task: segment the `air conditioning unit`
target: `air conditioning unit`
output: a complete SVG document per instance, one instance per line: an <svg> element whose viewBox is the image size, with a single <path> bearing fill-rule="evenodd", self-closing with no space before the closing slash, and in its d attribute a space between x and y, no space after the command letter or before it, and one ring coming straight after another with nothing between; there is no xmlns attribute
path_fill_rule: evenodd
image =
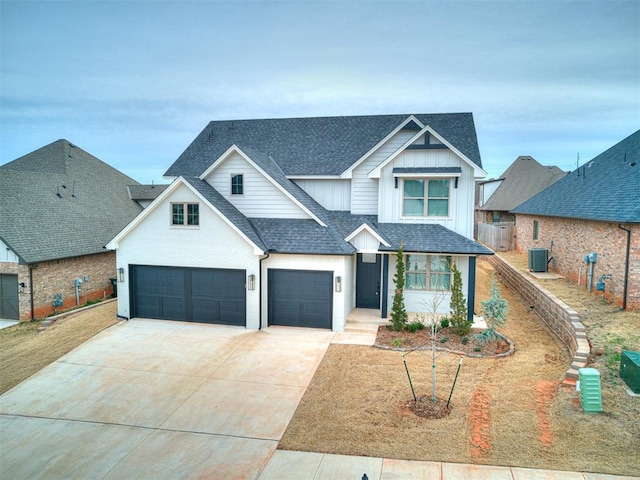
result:
<svg viewBox="0 0 640 480"><path fill-rule="evenodd" d="M528 267L530 271L537 272L547 272L548 258L548 249L537 248L535 249L529 249L528 254Z"/></svg>

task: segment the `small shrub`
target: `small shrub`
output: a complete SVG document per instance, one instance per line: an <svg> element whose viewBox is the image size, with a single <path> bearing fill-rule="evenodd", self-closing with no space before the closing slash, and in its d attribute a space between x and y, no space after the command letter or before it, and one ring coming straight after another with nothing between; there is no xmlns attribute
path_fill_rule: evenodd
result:
<svg viewBox="0 0 640 480"><path fill-rule="evenodd" d="M410 323L406 326L406 328L409 332L414 333L418 330L422 330L424 328L424 324L423 324L419 321L415 321Z"/></svg>
<svg viewBox="0 0 640 480"><path fill-rule="evenodd" d="M453 279L451 287L450 312L451 314L451 328L454 333L460 336L468 335L471 330L471 324L467 319L467 308L462 289L462 282L461 273L457 267L456 262L451 262L450 269L453 275Z"/></svg>
<svg viewBox="0 0 640 480"><path fill-rule="evenodd" d="M448 328L449 326L449 319L445 317L440 320L440 326L443 328Z"/></svg>
<svg viewBox="0 0 640 480"><path fill-rule="evenodd" d="M400 338L396 338L391 340L391 344L396 348L401 348L404 343L404 339Z"/></svg>
<svg viewBox="0 0 640 480"><path fill-rule="evenodd" d="M441 342L439 343L445 343L449 341L449 337L448 336L444 336L442 337L441 337L439 341Z"/></svg>
<svg viewBox="0 0 640 480"><path fill-rule="evenodd" d="M469 342L469 338L466 336L465 336L461 338L461 343L465 345Z"/></svg>
<svg viewBox="0 0 640 480"><path fill-rule="evenodd" d="M394 330L399 332L403 330L407 323L408 315L405 308L404 301L403 292L405 284L405 269L403 249L402 243L396 254L396 272L393 279L395 284L395 289L390 317L390 321Z"/></svg>
<svg viewBox="0 0 640 480"><path fill-rule="evenodd" d="M475 347L474 350L474 352L481 352L482 350L482 348L480 347Z"/></svg>

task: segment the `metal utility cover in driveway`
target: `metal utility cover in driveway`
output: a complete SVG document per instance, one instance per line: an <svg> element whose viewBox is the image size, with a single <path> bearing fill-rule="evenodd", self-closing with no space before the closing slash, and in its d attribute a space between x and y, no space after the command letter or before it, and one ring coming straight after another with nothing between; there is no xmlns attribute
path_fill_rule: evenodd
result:
<svg viewBox="0 0 640 480"><path fill-rule="evenodd" d="M269 291L268 311L269 315L269 325L293 326L332 329L333 294L332 284L333 280L333 272L321 271L311 271L276 269L269 269L268 273Z"/></svg>
<svg viewBox="0 0 640 480"><path fill-rule="evenodd" d="M131 265L131 276L132 300L131 311L134 317L186 321L243 326L246 324L246 305L245 270L193 268Z"/></svg>

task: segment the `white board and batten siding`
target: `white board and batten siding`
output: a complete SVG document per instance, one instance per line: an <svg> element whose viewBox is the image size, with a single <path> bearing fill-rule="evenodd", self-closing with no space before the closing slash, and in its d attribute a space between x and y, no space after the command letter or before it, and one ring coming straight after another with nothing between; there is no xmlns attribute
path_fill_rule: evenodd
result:
<svg viewBox="0 0 640 480"><path fill-rule="evenodd" d="M268 312L268 269L279 269L325 271L333 271L333 277L332 286L333 290L332 331L343 332L347 316L353 307L353 299L350 290L354 284L353 271L353 258L349 256L311 255L285 255L272 253L267 259L262 262L262 304L263 312ZM342 285L341 292L335 292L335 279L340 275ZM262 327L268 327L268 314L263 314Z"/></svg>
<svg viewBox="0 0 640 480"><path fill-rule="evenodd" d="M128 235L120 240L117 252L117 268L125 268L125 282L118 285L118 315L130 319L129 278L129 265L172 266L181 267L235 269L246 269L246 276L253 274L258 278L259 268L259 257L255 254L252 246L209 207L203 204L197 196L185 186L181 186L168 199L156 206L142 222ZM199 225L195 227L171 226L171 202L199 203ZM247 290L246 302L247 328L256 330L259 326L259 289L251 291Z"/></svg>
<svg viewBox="0 0 640 480"><path fill-rule="evenodd" d="M348 179L295 179L294 182L298 185L327 210L336 211L349 211L351 207L351 181Z"/></svg>
<svg viewBox="0 0 640 480"><path fill-rule="evenodd" d="M273 218L310 219L309 215L303 210L279 188L239 154L234 153L212 172L205 180L247 217L258 218ZM243 195L231 195L231 177L237 174L243 174Z"/></svg>
<svg viewBox="0 0 640 480"><path fill-rule="evenodd" d="M359 253L377 253L379 245L379 240L367 230L363 230L350 240L349 244L350 243L357 249Z"/></svg>
<svg viewBox="0 0 640 480"><path fill-rule="evenodd" d="M353 170L351 184L351 213L358 214L374 215L378 214L378 204L379 196L378 179L373 179L368 177L369 172L394 153L413 136L417 132L408 130L401 130L381 146L364 161Z"/></svg>
<svg viewBox="0 0 640 480"><path fill-rule="evenodd" d="M474 191L475 185L473 168L448 149L418 150L405 150L381 170L380 177L380 198L378 216L380 222L399 223L437 223L468 238L473 238L473 213ZM455 178L450 178L449 216L445 217L403 217L403 190L402 179L398 177L398 185L396 189L396 180L393 176L393 168L436 168L442 168L460 167L462 172L458 179L458 187L455 189Z"/></svg>

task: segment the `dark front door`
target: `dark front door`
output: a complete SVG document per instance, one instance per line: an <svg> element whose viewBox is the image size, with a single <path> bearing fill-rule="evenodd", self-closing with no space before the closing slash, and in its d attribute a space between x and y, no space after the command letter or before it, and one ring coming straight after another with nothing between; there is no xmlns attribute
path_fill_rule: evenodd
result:
<svg viewBox="0 0 640 480"><path fill-rule="evenodd" d="M380 308L380 293L381 271L381 254L357 254L357 261L356 284L356 308Z"/></svg>

